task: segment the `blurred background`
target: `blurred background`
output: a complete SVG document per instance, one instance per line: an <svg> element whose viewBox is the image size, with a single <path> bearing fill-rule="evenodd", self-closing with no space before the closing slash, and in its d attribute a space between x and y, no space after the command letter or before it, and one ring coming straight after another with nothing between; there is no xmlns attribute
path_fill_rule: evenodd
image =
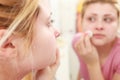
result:
<svg viewBox="0 0 120 80"><path fill-rule="evenodd" d="M59 37L57 41L60 49L60 58L61 56L60 66L57 72L56 76L56 80L77 80L77 77L79 66L78 60L76 55L73 50L71 46L71 41L73 37L73 36L76 32L77 27L76 26L76 22L77 18L75 17L78 15L78 11L82 8L80 7L78 7L79 0L51 0L51 4L53 15L52 13L52 18L54 21L53 26L54 26L59 29L61 33L61 37Z"/></svg>

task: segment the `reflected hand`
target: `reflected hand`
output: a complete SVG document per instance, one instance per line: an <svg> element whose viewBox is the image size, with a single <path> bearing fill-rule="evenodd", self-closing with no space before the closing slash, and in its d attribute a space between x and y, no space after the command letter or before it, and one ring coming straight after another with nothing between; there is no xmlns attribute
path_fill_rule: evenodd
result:
<svg viewBox="0 0 120 80"><path fill-rule="evenodd" d="M99 61L98 53L95 47L94 48L94 44L93 46L90 40L91 37L87 34L82 34L80 38L75 44L75 49L78 54L84 61L87 65L92 65L100 62Z"/></svg>

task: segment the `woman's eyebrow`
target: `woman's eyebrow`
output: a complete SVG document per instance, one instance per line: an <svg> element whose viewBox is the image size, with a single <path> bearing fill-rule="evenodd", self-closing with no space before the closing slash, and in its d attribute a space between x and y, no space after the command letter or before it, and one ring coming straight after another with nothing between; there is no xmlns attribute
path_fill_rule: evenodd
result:
<svg viewBox="0 0 120 80"><path fill-rule="evenodd" d="M114 14L105 14L105 16L112 16Z"/></svg>

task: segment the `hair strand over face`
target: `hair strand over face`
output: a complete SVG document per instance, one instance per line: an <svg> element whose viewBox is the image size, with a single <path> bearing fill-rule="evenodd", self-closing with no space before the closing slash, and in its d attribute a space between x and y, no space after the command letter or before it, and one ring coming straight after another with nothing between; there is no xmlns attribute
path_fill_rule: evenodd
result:
<svg viewBox="0 0 120 80"><path fill-rule="evenodd" d="M29 33L33 31L29 28L33 27L34 23L34 21L32 19L36 17L39 10L37 9L39 9L38 6L38 0L16 0L18 1L14 0L10 0L8 1L2 0L0 0L0 7L1 9L1 5L3 9L3 6L6 11L3 12L7 12L5 13L9 15L7 16L6 14L4 18L7 18L8 17L8 21L9 25L8 24L4 26L2 26L6 28L7 26L8 32L3 36L5 37L1 38L0 42L0 46L2 46L2 45L13 32L14 34L14 32L19 34L19 33L23 34L22 31L29 32ZM9 16L13 16L9 18L8 16ZM10 9L8 12L8 8ZM25 29L27 30L24 30ZM30 30L32 31L29 31Z"/></svg>

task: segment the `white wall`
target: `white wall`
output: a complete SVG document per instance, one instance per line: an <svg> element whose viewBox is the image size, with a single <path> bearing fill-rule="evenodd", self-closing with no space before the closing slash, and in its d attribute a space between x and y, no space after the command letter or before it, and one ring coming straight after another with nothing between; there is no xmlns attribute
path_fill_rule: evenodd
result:
<svg viewBox="0 0 120 80"><path fill-rule="evenodd" d="M79 66L78 61L78 60L75 53L74 52L71 47L71 41L73 36L75 32L75 23L76 17L75 19L76 13L76 8L77 0L51 0L52 7L53 13L53 19L55 19L55 23L54 26L57 26L60 30L62 34L60 40L59 38L60 44L59 44L61 55L61 64L57 72L56 76L56 80L76 80L76 78Z"/></svg>

